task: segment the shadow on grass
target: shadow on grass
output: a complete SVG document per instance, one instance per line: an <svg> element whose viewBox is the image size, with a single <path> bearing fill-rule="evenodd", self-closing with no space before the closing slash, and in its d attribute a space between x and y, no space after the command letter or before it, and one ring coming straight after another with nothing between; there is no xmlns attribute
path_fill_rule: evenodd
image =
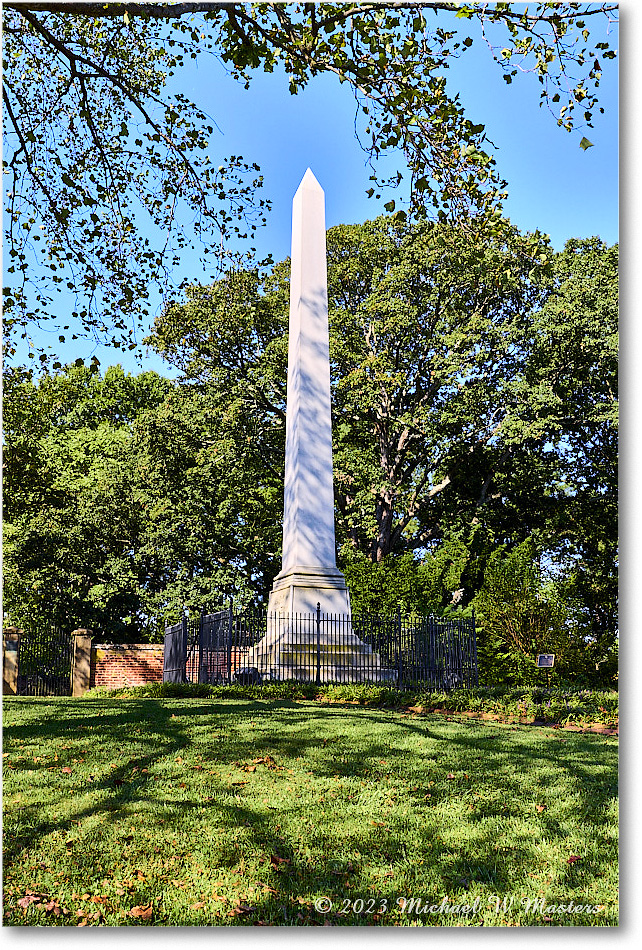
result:
<svg viewBox="0 0 642 950"><path fill-rule="evenodd" d="M81 786L72 784L74 794L92 791L99 800L75 809L63 820L39 819L35 809L5 842L5 867L23 861L41 839L55 832L69 835L85 817L114 817L124 807L148 802L152 772L163 760L192 748L195 728L199 731L197 750L218 766L238 768L258 757L270 755L277 761L301 759L317 781L358 780L374 786L391 779L410 783L404 794L414 814L426 820L410 834L400 815L372 826L363 822L345 828L339 812L333 831L309 829L310 843L323 851L324 860L305 857L294 834L283 833L283 826L302 820L300 801L287 802L288 778L281 770L283 800L271 813L254 800L255 786L231 787L219 778L208 777L210 795L189 800L169 794L159 806L164 832L180 835L191 812L200 821L204 805L221 827L242 829L244 845L268 857L261 883L279 890L278 896L262 896L247 923L264 916L294 923L323 918L300 905L290 921L290 904L305 894L327 893L335 900L353 894L365 895L372 882L358 865L341 855L356 850L381 867L410 863L419 853L446 893L463 893L478 884L501 892L524 881L525 869L541 864L540 838L564 845L567 825L544 812L536 815L540 836L512 829L509 847L501 848L496 823L524 815L525 797L550 794L551 770L570 779L584 817L598 824L605 822L605 811L615 792L616 751L596 762L596 743L605 754L603 738L571 734L563 747L557 737L534 744L532 731L498 730L497 724L416 720L373 709L316 706L289 701L102 699L50 701L22 699L6 706L5 749L19 743L71 740L85 748L99 740L117 767L104 760ZM458 849L443 841L439 807L459 799L469 801L469 816L460 816L463 846ZM587 867L565 869L562 881L589 891L601 871ZM212 865L232 870L239 862L235 850L212 848ZM394 884L382 878L377 895L393 902L400 895ZM403 747L410 735L432 743L426 754ZM274 715L275 731L249 735L249 721L269 723ZM359 726L359 749L346 749L343 744ZM483 784L486 798L476 805L475 790ZM52 768L45 763L29 763L30 771ZM127 742L136 743L136 753L127 752ZM274 854L279 858L273 867L268 858ZM24 721L11 723L17 713Z"/></svg>

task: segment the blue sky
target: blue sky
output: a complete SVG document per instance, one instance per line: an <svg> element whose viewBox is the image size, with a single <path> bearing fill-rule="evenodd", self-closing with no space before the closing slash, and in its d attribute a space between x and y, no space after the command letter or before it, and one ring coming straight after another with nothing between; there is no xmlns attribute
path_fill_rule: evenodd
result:
<svg viewBox="0 0 642 950"><path fill-rule="evenodd" d="M383 202L365 197L371 172L354 135L355 103L349 87L328 75L315 77L303 92L291 97L282 73L256 74L248 91L228 76L221 64L209 55L179 72L174 85L210 114L217 124L211 143L211 154L216 163L229 154L242 155L247 161L259 163L265 182L265 193L274 202L267 225L258 235L257 250L280 260L289 255L291 200L307 167L311 167L326 193L326 226L363 221L384 212ZM595 113L595 127L585 132L594 145L584 152L579 146L583 131L571 135L558 127L552 114L538 105L541 86L533 75L520 76L508 87L482 41L478 41L445 73L450 89L458 90L471 120L484 123L495 146L499 172L510 184L505 212L520 229L548 232L554 247L560 249L568 238L597 234L610 244L618 240L618 98L617 61L606 62L600 90L605 116ZM104 366L118 362L134 372L142 368L168 372L165 363L153 354L145 354L142 363L116 349L77 340L60 348L62 359L88 358L95 352ZM185 275L196 280L207 280L195 257L184 256ZM381 167L389 174L402 167L402 156L389 156ZM56 340L57 333L41 335Z"/></svg>
<svg viewBox="0 0 642 950"><path fill-rule="evenodd" d="M541 86L533 76L525 75L508 87L483 45L474 46L445 73L450 88L458 90L471 120L486 123L487 133L495 145L500 172L510 183L506 212L520 228L531 230L537 227L550 235L555 247L561 248L568 237L598 234L609 243L617 241L617 146L618 134L617 67L611 62L600 87L605 116L596 115L594 128L585 132L594 145L585 151L579 148L582 131L571 135L558 127L552 115L538 105ZM363 221L384 212L383 203L366 197L370 173L364 155L354 137L354 99L349 88L327 75L316 77L304 92L291 97L282 74L257 75L249 91L230 80L216 62L209 61L189 70L186 89L216 120L221 132L213 138L223 154L238 153L259 163L265 178L265 190L275 204L259 246L281 260L289 254L291 198L309 164L326 193L327 226ZM384 166L392 173L400 163L388 157Z"/></svg>

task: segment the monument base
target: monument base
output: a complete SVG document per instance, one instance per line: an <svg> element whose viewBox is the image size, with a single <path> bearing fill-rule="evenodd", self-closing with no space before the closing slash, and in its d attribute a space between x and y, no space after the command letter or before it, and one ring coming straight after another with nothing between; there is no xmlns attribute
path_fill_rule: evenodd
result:
<svg viewBox="0 0 642 950"><path fill-rule="evenodd" d="M297 566L277 576L269 597L267 634L250 651L245 660L248 666L257 668L262 675L275 679L293 679L310 682L389 682L396 679L398 671L382 668L380 655L356 636L352 629L350 599L343 575L335 568ZM320 605L320 617L317 623L317 605Z"/></svg>
<svg viewBox="0 0 642 950"><path fill-rule="evenodd" d="M276 576L268 603L268 613L273 614L301 614L316 613L318 603L323 614L338 614L349 618L351 614L349 593L342 573L336 568L327 568L296 566Z"/></svg>

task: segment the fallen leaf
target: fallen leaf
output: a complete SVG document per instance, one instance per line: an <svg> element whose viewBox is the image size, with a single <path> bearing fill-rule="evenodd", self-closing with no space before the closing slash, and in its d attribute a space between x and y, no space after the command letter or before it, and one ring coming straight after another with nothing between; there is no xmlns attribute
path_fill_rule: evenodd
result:
<svg viewBox="0 0 642 950"><path fill-rule="evenodd" d="M62 773L68 774L72 774L72 769L69 767L62 767L61 770Z"/></svg>
<svg viewBox="0 0 642 950"><path fill-rule="evenodd" d="M33 903L40 900L43 895L28 894L21 898L17 900L18 905L25 910Z"/></svg>
<svg viewBox="0 0 642 950"><path fill-rule="evenodd" d="M448 779L454 779L457 777L452 773L448 773L447 778Z"/></svg>
<svg viewBox="0 0 642 950"><path fill-rule="evenodd" d="M152 908L151 904L149 905L138 905L130 909L129 916L146 920L151 918L152 914Z"/></svg>
<svg viewBox="0 0 642 950"><path fill-rule="evenodd" d="M576 863L576 862L581 860L581 857L576 855L572 855L568 858L567 863L572 864Z"/></svg>
<svg viewBox="0 0 642 950"><path fill-rule="evenodd" d="M252 912L256 909L244 903L239 902L238 906L232 907L228 913L228 916L235 916L244 915Z"/></svg>
<svg viewBox="0 0 642 950"><path fill-rule="evenodd" d="M196 910L201 909L205 906L205 902L203 901L199 901L190 906L192 910Z"/></svg>
<svg viewBox="0 0 642 950"><path fill-rule="evenodd" d="M272 756L266 754L266 756L252 760L254 764L264 764L268 768L274 769L278 767L275 761Z"/></svg>
<svg viewBox="0 0 642 950"><path fill-rule="evenodd" d="M284 864L286 865L291 863L290 859L283 858L277 855L271 855L270 860L273 866L277 868Z"/></svg>
<svg viewBox="0 0 642 950"><path fill-rule="evenodd" d="M546 805L539 804L537 805L536 806L536 810L541 813L542 812L546 810Z"/></svg>
<svg viewBox="0 0 642 950"><path fill-rule="evenodd" d="M277 896L279 892L274 888L266 884L262 884L259 882L257 882L257 885L262 887L262 889L275 896Z"/></svg>

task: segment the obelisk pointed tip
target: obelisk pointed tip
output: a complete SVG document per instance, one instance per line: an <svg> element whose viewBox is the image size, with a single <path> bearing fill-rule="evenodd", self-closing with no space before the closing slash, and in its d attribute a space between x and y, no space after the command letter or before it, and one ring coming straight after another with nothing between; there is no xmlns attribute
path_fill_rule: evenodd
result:
<svg viewBox="0 0 642 950"><path fill-rule="evenodd" d="M312 188L321 191L323 191L312 170L308 167L300 183L298 191L304 188L308 189Z"/></svg>

